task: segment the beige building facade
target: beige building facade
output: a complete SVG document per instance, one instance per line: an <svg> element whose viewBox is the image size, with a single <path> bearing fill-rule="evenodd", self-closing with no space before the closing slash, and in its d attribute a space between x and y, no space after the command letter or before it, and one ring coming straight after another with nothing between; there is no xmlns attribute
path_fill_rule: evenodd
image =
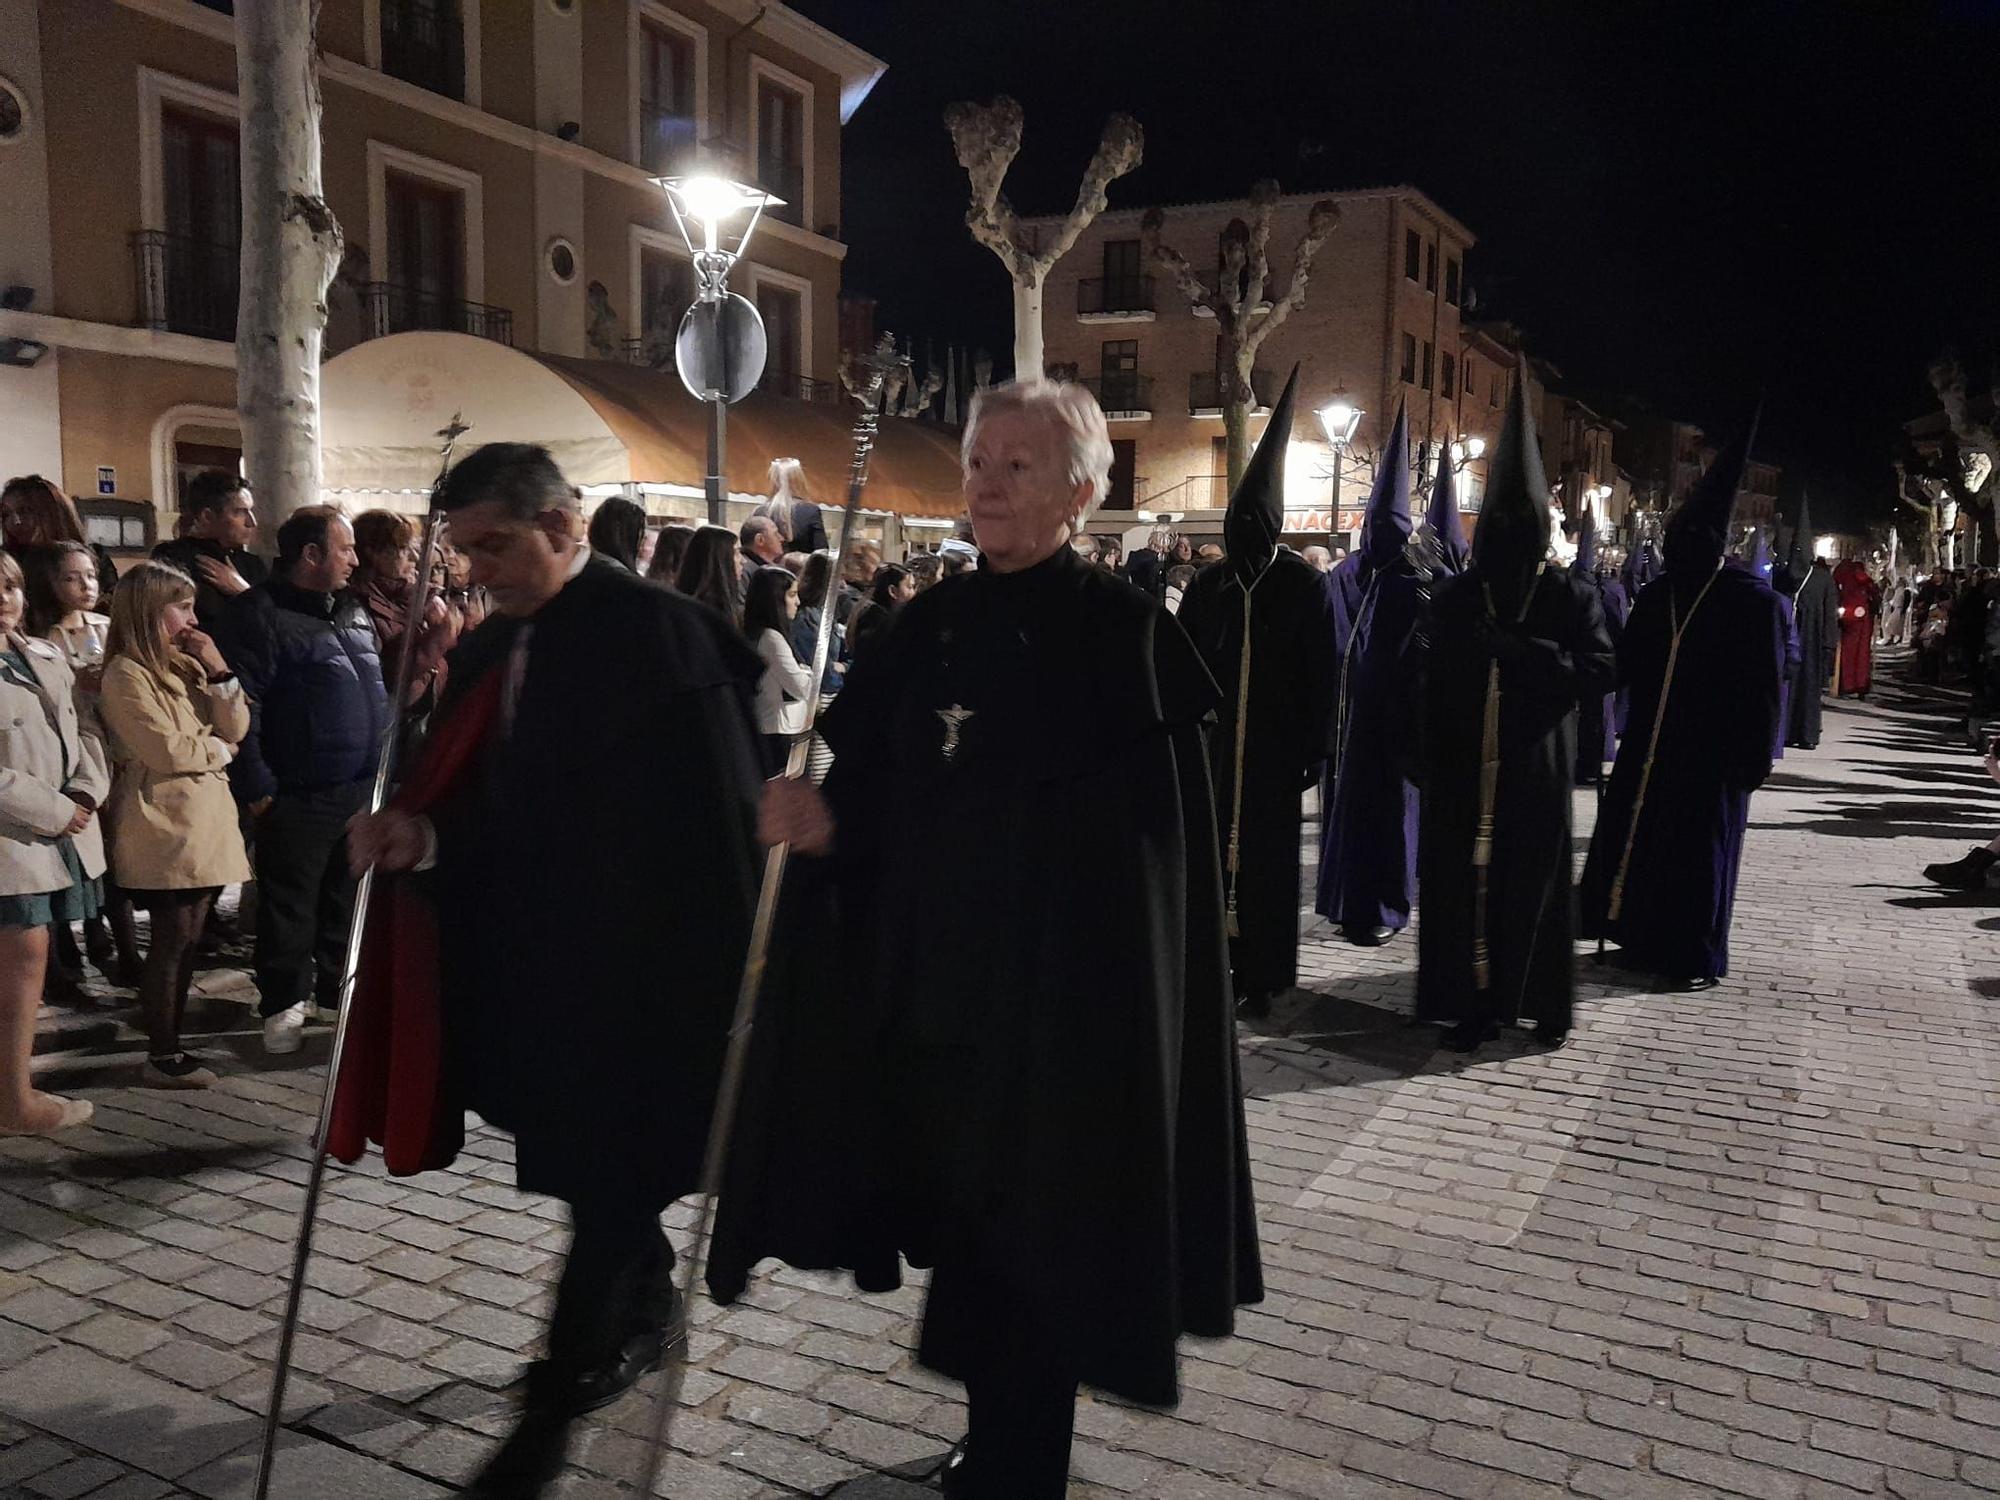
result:
<svg viewBox="0 0 2000 1500"><path fill-rule="evenodd" d="M690 146L720 147L788 205L767 217L731 287L757 302L771 336L770 387L800 399L827 399L837 388L841 129L885 65L784 6L742 0L323 0L324 189L345 233L349 253L329 298L328 356L375 337L447 329L554 356L652 362L693 293L691 271L653 177L686 160ZM234 23L227 0L0 0L0 348L18 351L0 370L0 473L43 472L85 502L100 536L107 526L165 530L188 472L234 459L237 200Z"/></svg>
<svg viewBox="0 0 2000 1500"><path fill-rule="evenodd" d="M1335 455L1314 413L1339 398L1363 409L1349 453L1340 460L1339 509L1351 528L1373 476L1373 463L1400 403L1407 403L1414 438L1443 445L1463 433L1497 430L1509 369L1467 346L1465 261L1475 241L1471 231L1414 187L1285 196L1276 207L1270 246L1272 298L1288 290L1292 256L1314 203L1328 197L1340 207L1341 223L1318 253L1305 303L1263 344L1253 382L1261 404L1250 425L1254 439L1294 362L1299 366L1298 412L1287 467L1287 504L1298 530L1335 530ZM1125 510L1172 514L1212 510L1226 504L1216 325L1142 254L1139 207L1101 214L1049 275L1043 309L1046 357L1052 370L1093 384L1108 412L1118 460L1106 520ZM1167 206L1162 240L1179 250L1199 274L1214 274L1219 236L1231 219L1248 217L1248 201ZM1483 485L1483 462L1461 472L1473 508ZM1056 220L1031 221L1045 235Z"/></svg>

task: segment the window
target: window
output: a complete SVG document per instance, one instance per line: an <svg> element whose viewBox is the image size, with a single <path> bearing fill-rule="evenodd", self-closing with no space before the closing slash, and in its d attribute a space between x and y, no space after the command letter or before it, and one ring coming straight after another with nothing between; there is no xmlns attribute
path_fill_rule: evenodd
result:
<svg viewBox="0 0 2000 1500"><path fill-rule="evenodd" d="M1461 262L1456 256L1447 260L1445 282L1445 299L1448 304L1457 307L1461 302Z"/></svg>
<svg viewBox="0 0 2000 1500"><path fill-rule="evenodd" d="M1421 237L1415 229L1406 231L1405 248L1405 275L1408 280L1417 281L1420 277L1421 253Z"/></svg>
<svg viewBox="0 0 2000 1500"><path fill-rule="evenodd" d="M1496 369L1489 383L1489 407L1499 408L1505 398L1506 377L1503 370Z"/></svg>
<svg viewBox="0 0 2000 1500"><path fill-rule="evenodd" d="M384 73L450 98L463 99L466 93L465 36L458 0L381 0L381 66Z"/></svg>
<svg viewBox="0 0 2000 1500"><path fill-rule="evenodd" d="M1468 355L1464 361L1464 392L1469 395L1474 394L1473 361Z"/></svg>
<svg viewBox="0 0 2000 1500"><path fill-rule="evenodd" d="M675 341L681 320L694 299L694 278L691 263L683 257L649 245L640 248L639 342L640 362L657 367L672 367Z"/></svg>
<svg viewBox="0 0 2000 1500"><path fill-rule="evenodd" d="M768 343L768 370L775 375L788 378L793 385L804 372L804 322L801 296L799 292L759 277L756 293L756 306L765 323Z"/></svg>
<svg viewBox="0 0 2000 1500"><path fill-rule="evenodd" d="M1433 345L1428 340L1422 344L1421 385L1424 390L1433 389Z"/></svg>
<svg viewBox="0 0 2000 1500"><path fill-rule="evenodd" d="M1106 496L1101 508L1106 510L1129 511L1133 509L1136 489L1136 440L1115 438L1112 443L1113 456Z"/></svg>
<svg viewBox="0 0 2000 1500"><path fill-rule="evenodd" d="M383 269L392 331L415 329L459 329L464 312L464 199L453 188L392 172L384 181L388 263Z"/></svg>
<svg viewBox="0 0 2000 1500"><path fill-rule="evenodd" d="M1403 333L1402 338L1400 379L1405 383L1414 383L1417 377L1416 352L1416 342L1414 336L1408 333Z"/></svg>
<svg viewBox="0 0 2000 1500"><path fill-rule="evenodd" d="M164 221L158 233L142 236L141 274L149 326L205 337L234 339L237 310L240 207L237 131L234 122L167 106L161 110L161 156Z"/></svg>
<svg viewBox="0 0 2000 1500"><path fill-rule="evenodd" d="M1424 283L1427 291L1435 292L1437 288L1438 250L1436 243L1432 242L1426 246Z"/></svg>
<svg viewBox="0 0 2000 1500"><path fill-rule="evenodd" d="M1440 357L1440 376L1439 383L1440 389L1449 395L1456 392L1456 380L1457 376L1455 356L1449 352L1441 352Z"/></svg>
<svg viewBox="0 0 2000 1500"><path fill-rule="evenodd" d="M759 184L767 191L785 200L784 206L771 210L774 217L803 227L805 210L805 110L803 97L769 77L760 75L757 80L757 165Z"/></svg>
<svg viewBox="0 0 2000 1500"><path fill-rule="evenodd" d="M699 131L696 85L696 44L692 37L657 24L645 23L640 31L640 162L650 171L665 174L680 164L696 143Z"/></svg>
<svg viewBox="0 0 2000 1500"><path fill-rule="evenodd" d="M1142 409L1140 395L1138 342L1134 340L1103 341L1100 352L1101 403L1105 410L1127 411Z"/></svg>
<svg viewBox="0 0 2000 1500"><path fill-rule="evenodd" d="M1146 297L1141 242L1137 239L1106 240L1103 250L1104 307L1108 310L1130 310L1150 307L1150 300Z"/></svg>

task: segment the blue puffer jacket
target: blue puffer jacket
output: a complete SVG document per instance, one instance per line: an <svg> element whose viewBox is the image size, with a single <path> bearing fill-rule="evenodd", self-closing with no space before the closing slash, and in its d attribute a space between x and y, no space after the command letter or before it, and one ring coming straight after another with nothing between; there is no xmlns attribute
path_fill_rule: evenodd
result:
<svg viewBox="0 0 2000 1500"><path fill-rule="evenodd" d="M356 598L307 592L276 578L233 599L223 617L217 643L250 697L252 726L230 771L238 798L247 804L273 795L309 793L365 780L373 775L382 738L389 725L388 701L375 631L365 607Z"/></svg>

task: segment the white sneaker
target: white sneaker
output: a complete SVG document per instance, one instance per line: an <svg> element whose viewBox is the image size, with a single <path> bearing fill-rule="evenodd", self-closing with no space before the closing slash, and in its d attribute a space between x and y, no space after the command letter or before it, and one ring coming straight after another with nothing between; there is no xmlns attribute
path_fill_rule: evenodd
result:
<svg viewBox="0 0 2000 1500"><path fill-rule="evenodd" d="M263 1020L264 1047L267 1054L282 1055L294 1053L301 1048L307 1016L307 1004L301 1002Z"/></svg>

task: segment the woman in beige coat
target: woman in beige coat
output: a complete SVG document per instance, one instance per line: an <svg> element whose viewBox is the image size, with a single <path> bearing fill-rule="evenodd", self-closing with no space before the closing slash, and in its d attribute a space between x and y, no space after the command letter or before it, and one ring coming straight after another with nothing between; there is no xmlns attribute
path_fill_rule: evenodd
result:
<svg viewBox="0 0 2000 1500"><path fill-rule="evenodd" d="M34 1090L30 1061L49 948L51 923L75 921L96 911L105 863L95 812L109 785L100 743L80 733L72 673L57 647L22 634L26 600L20 568L11 556L0 552L0 1135L43 1134L89 1120L92 1106Z"/></svg>
<svg viewBox="0 0 2000 1500"><path fill-rule="evenodd" d="M132 568L114 590L100 711L117 769L109 809L113 859L122 886L151 913L151 939L138 989L150 1046L141 1081L150 1087L190 1089L210 1086L216 1076L180 1047L179 1035L198 937L221 887L251 878L225 769L251 726L245 693L210 638L194 626L194 582L176 569L149 561Z"/></svg>

